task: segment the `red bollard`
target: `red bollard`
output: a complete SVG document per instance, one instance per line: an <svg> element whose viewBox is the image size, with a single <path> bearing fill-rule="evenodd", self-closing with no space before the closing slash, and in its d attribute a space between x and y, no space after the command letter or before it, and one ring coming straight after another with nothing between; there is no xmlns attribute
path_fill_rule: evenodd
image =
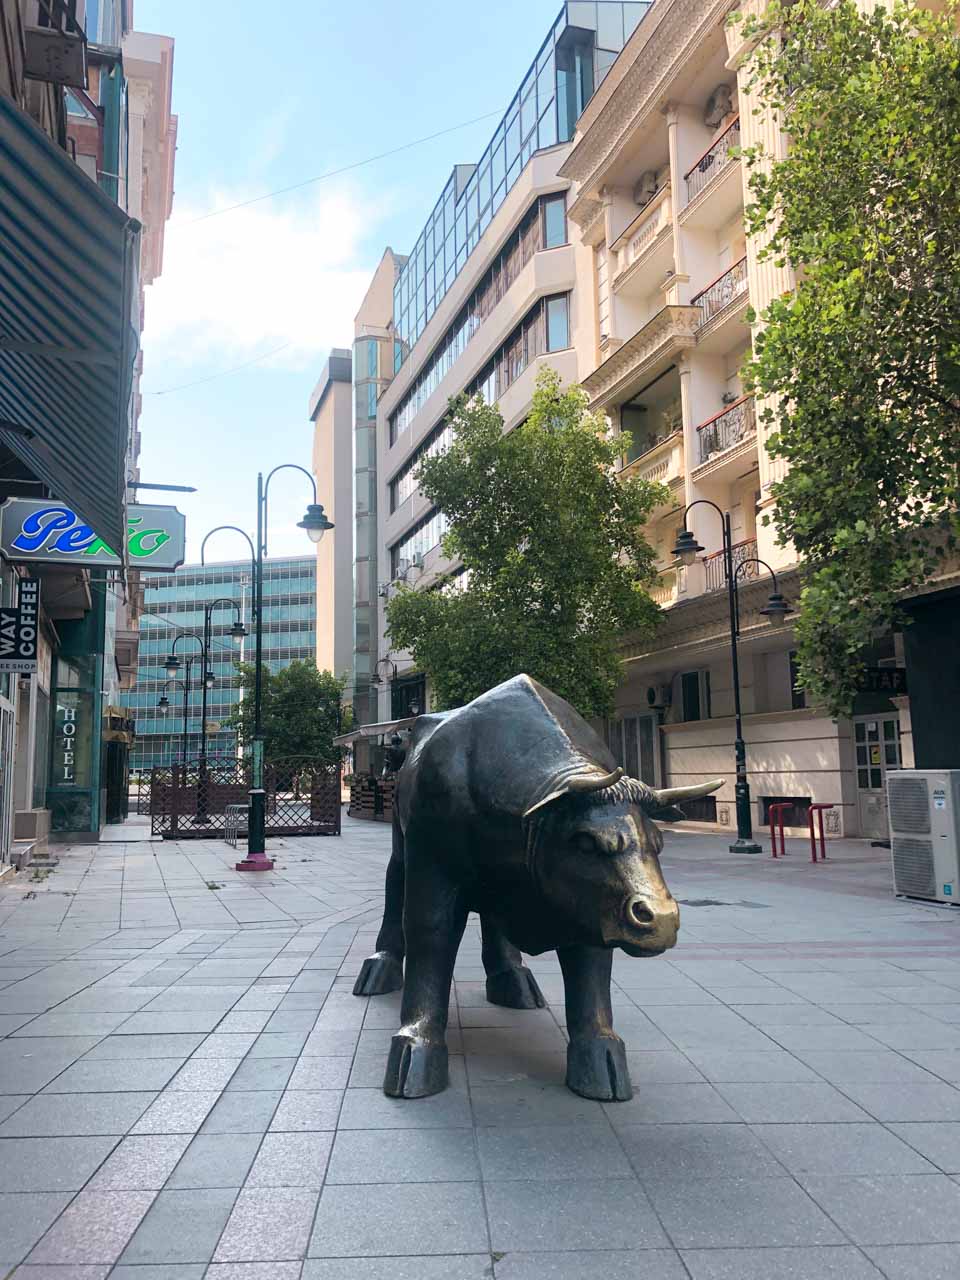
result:
<svg viewBox="0 0 960 1280"><path fill-rule="evenodd" d="M811 846L811 858L813 862L817 863L817 848L814 830L814 815L816 812L818 819L820 847L820 860L826 862L824 822L823 815L825 811L834 809L836 805L820 803L810 805L808 815L808 823Z"/></svg>
<svg viewBox="0 0 960 1280"><path fill-rule="evenodd" d="M775 823L779 821L780 845L780 856L786 857L784 830L784 811L793 807L791 802L776 802L768 806L768 814L770 825L772 852L772 858L778 858Z"/></svg>

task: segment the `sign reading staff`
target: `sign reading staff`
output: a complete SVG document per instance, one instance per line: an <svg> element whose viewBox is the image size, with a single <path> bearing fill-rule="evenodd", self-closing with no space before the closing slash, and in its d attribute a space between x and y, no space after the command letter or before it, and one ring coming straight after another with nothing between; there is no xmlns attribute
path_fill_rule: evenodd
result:
<svg viewBox="0 0 960 1280"><path fill-rule="evenodd" d="M0 608L0 673L31 674L37 672L39 639L38 625L40 582L32 579L20 579L17 607Z"/></svg>

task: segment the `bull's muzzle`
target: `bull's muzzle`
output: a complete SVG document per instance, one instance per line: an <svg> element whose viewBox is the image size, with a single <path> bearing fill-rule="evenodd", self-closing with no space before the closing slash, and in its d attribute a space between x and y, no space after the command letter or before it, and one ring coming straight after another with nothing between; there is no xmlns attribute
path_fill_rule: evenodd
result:
<svg viewBox="0 0 960 1280"><path fill-rule="evenodd" d="M641 954L657 954L675 946L679 927L679 906L672 897L652 899L638 894L628 899L624 907L624 922L629 951Z"/></svg>

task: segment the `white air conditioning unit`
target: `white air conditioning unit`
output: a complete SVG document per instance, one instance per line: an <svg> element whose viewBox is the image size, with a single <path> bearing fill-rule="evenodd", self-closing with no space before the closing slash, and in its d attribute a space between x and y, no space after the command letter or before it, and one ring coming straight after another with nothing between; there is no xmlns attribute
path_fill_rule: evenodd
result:
<svg viewBox="0 0 960 1280"><path fill-rule="evenodd" d="M960 770L900 770L887 773L887 793L895 894L953 904L960 902Z"/></svg>
<svg viewBox="0 0 960 1280"><path fill-rule="evenodd" d="M381 599L388 599L390 595L390 583L380 583L378 586L378 597Z"/></svg>
<svg viewBox="0 0 960 1280"><path fill-rule="evenodd" d="M648 706L651 710L666 710L672 705L672 689L669 685L649 686L646 692L646 698Z"/></svg>
<svg viewBox="0 0 960 1280"><path fill-rule="evenodd" d="M422 569L423 565L423 555L419 551L413 554L411 561L411 567L418 569Z"/></svg>

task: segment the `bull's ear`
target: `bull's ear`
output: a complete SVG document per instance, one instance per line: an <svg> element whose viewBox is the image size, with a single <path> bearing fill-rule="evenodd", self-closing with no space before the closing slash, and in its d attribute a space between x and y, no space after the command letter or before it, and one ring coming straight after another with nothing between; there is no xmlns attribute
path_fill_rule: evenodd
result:
<svg viewBox="0 0 960 1280"><path fill-rule="evenodd" d="M542 800L525 811L523 815L524 821L564 796L570 793L566 790L559 790L552 793Z"/></svg>

